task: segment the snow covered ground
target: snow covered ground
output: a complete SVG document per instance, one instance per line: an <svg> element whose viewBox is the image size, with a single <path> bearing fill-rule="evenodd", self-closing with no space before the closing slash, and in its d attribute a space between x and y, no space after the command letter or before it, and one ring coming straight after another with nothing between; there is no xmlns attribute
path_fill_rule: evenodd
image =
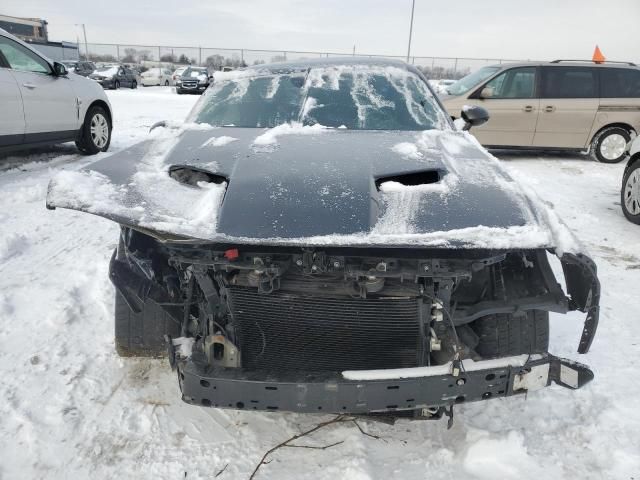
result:
<svg viewBox="0 0 640 480"><path fill-rule="evenodd" d="M80 156L71 144L0 159L0 456L0 479L74 478L197 479L225 479L246 479L267 449L331 417L227 411L189 406L180 402L178 384L166 361L119 359L113 349L113 289L107 277L108 261L117 239L117 226L100 218L64 210L46 211L44 201L48 179L62 169L76 170L145 138L150 125L159 120L182 120L198 97L176 95L168 87L108 92L116 117L111 152L93 157ZM632 479L640 476L640 414L635 403L640 395L635 369L640 367L640 254L637 250L640 228L626 221L619 208L619 191L623 165L600 165L582 157L499 153L513 175L533 188L569 225L587 245L599 267L603 295L600 329L589 355L575 354L582 326L583 315L552 315L551 352L587 363L595 370L595 381L576 393L556 386L527 395L457 406L454 427L447 431L445 422L398 422L393 426L372 422L361 422L363 429L382 438L365 437L352 423L335 424L297 441L297 445L325 445L342 441L340 445L323 450L282 448L260 470L255 478L290 479L385 479L389 478L552 479Z"/></svg>

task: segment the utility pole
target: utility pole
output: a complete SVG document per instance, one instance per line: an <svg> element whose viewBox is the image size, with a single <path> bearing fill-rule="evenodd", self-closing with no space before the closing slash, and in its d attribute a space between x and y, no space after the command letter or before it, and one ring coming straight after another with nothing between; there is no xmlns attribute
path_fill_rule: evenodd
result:
<svg viewBox="0 0 640 480"><path fill-rule="evenodd" d="M412 0L411 18L410 23L410 27L408 44L408 48L407 53L406 62L409 63L411 49L412 33L413 24L414 16L415 0Z"/></svg>
<svg viewBox="0 0 640 480"><path fill-rule="evenodd" d="M82 26L84 39L85 51L85 60L88 60L88 46L86 32L85 24L84 23L82 24L75 24L75 26Z"/></svg>
<svg viewBox="0 0 640 480"><path fill-rule="evenodd" d="M85 60L88 60L88 47L86 31L85 25L84 23L82 24L83 32L85 47Z"/></svg>

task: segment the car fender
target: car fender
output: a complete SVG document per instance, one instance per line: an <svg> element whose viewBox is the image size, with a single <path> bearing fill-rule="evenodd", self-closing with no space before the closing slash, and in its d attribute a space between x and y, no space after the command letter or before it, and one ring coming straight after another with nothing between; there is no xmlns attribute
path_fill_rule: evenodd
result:
<svg viewBox="0 0 640 480"><path fill-rule="evenodd" d="M102 86L98 83L85 77L76 75L72 79L72 87L79 101L78 128L80 128L83 122L89 108L94 102L99 100L103 102L107 105L112 122L113 122L113 111L108 98Z"/></svg>

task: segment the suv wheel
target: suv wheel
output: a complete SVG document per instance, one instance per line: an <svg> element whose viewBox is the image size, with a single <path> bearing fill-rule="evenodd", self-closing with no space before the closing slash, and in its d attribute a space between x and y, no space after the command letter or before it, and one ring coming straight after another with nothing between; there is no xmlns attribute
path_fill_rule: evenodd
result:
<svg viewBox="0 0 640 480"><path fill-rule="evenodd" d="M134 80L131 85L131 89L136 89L137 87L137 82L138 81Z"/></svg>
<svg viewBox="0 0 640 480"><path fill-rule="evenodd" d="M626 171L623 178L621 194L621 202L623 213L628 220L636 224L640 224L640 160L636 160Z"/></svg>
<svg viewBox="0 0 640 480"><path fill-rule="evenodd" d="M81 128L80 138L76 141L76 145L81 152L89 155L98 154L96 153L107 151L110 143L112 127L109 116L103 108L99 106L93 106L88 111L85 117L85 120Z"/></svg>
<svg viewBox="0 0 640 480"><path fill-rule="evenodd" d="M116 89L116 90L120 88L120 83L117 79L114 84L114 89Z"/></svg>
<svg viewBox="0 0 640 480"><path fill-rule="evenodd" d="M592 155L596 161L606 163L617 163L624 159L626 155L626 146L631 138L629 131L621 127L609 127L604 129L595 136L592 142L591 149Z"/></svg>

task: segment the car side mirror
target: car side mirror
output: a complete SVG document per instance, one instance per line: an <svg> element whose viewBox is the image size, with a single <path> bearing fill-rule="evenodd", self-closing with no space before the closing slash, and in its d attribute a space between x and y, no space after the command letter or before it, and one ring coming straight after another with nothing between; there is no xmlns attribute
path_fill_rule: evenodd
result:
<svg viewBox="0 0 640 480"><path fill-rule="evenodd" d="M478 126L483 124L487 122L490 118L489 113L487 110L479 106L469 106L465 105L462 110L461 115L462 119L466 122L462 130L467 131L472 127Z"/></svg>
<svg viewBox="0 0 640 480"><path fill-rule="evenodd" d="M54 62L53 68L55 77L56 76L64 76L68 74L68 71L64 64L58 62Z"/></svg>
<svg viewBox="0 0 640 480"><path fill-rule="evenodd" d="M481 91L479 97L481 99L485 99L492 98L494 94L494 92L493 88L489 87L484 87Z"/></svg>

